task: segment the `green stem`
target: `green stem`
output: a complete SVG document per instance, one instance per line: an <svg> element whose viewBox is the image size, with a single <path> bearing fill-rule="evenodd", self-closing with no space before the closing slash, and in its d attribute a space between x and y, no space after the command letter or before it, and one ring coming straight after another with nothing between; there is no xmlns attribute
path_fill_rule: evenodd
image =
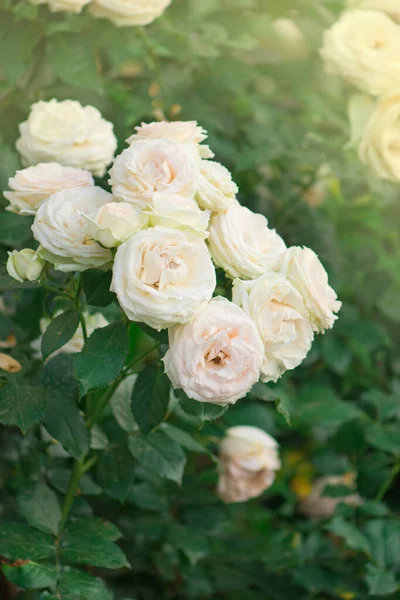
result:
<svg viewBox="0 0 400 600"><path fill-rule="evenodd" d="M83 337L85 344L86 342L88 337L87 333L87 329L84 317L82 312L80 312L80 316L79 317L82 330Z"/></svg>
<svg viewBox="0 0 400 600"><path fill-rule="evenodd" d="M62 508L62 515L60 523L59 531L62 532L64 528L68 518L76 493L81 478L83 473L83 459L79 460L75 459L74 467L71 476L66 497Z"/></svg>
<svg viewBox="0 0 400 600"><path fill-rule="evenodd" d="M400 458L395 464L392 469L388 476L382 485L376 497L376 501L381 501L384 497L390 488L394 480L400 472Z"/></svg>
<svg viewBox="0 0 400 600"><path fill-rule="evenodd" d="M91 417L88 419L87 424L88 430L92 429L95 423L100 416L115 392L119 385L125 377L125 373L121 373L114 381L111 385L106 391L98 403Z"/></svg>
<svg viewBox="0 0 400 600"><path fill-rule="evenodd" d="M161 342L157 342L154 346L137 357L130 363L126 366L126 370L128 371L133 368L136 364L145 358L157 349L161 344Z"/></svg>
<svg viewBox="0 0 400 600"><path fill-rule="evenodd" d="M40 283L41 287L48 291L52 293L55 293L60 296L63 296L71 300L75 301L74 297L59 289L51 285L46 284L44 283Z"/></svg>

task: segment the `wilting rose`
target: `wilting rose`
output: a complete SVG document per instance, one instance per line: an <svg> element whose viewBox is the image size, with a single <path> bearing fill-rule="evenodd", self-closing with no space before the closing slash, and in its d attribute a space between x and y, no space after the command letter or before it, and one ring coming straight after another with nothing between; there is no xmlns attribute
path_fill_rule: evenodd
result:
<svg viewBox="0 0 400 600"><path fill-rule="evenodd" d="M360 89L372 95L378 96L387 93L400 86L400 26L390 19L385 13L372 10L355 10L344 13L339 19L324 35L324 43L321 52L327 72L341 75L348 81Z"/></svg>
<svg viewBox="0 0 400 600"><path fill-rule="evenodd" d="M194 145L202 158L212 158L213 154L207 145L200 145L207 137L207 131L198 125L196 121L176 121L170 122L164 121L148 123L143 123L139 126L135 128L136 133L131 135L126 141L130 144L138 140L155 139L169 139L184 144Z"/></svg>
<svg viewBox="0 0 400 600"><path fill-rule="evenodd" d="M20 136L16 144L17 149L25 166L34 165L41 162L56 162L62 165L85 169L98 176L104 175L107 165L111 163L117 146L112 124L103 119L99 111L92 106L82 106L79 102L70 100L58 101L53 99L47 102L40 101L32 105L28 119L19 126Z"/></svg>
<svg viewBox="0 0 400 600"><path fill-rule="evenodd" d="M313 330L308 318L308 312L298 291L281 274L269 273L251 281L234 280L233 287L233 301L244 309L247 315L253 320L257 327L264 345L264 360L261 372L262 381L277 381L286 370L295 368L303 361L310 349L314 336Z"/></svg>
<svg viewBox="0 0 400 600"><path fill-rule="evenodd" d="M169 329L169 349L164 358L165 369L175 389L183 389L188 396L199 401L223 405L232 404L244 396L258 380L263 359L263 350L262 343L254 323L239 307L223 298L214 298L208 303L203 305L190 323Z"/></svg>
<svg viewBox="0 0 400 600"><path fill-rule="evenodd" d="M40 163L40 164L17 171L14 177L10 178L8 184L11 190L3 193L4 197L11 203L6 209L24 215L31 215L35 214L38 207L52 195L57 192L68 188L77 187L89 187L94 185L93 176L87 171L70 167L65 167L55 163Z"/></svg>
<svg viewBox="0 0 400 600"><path fill-rule="evenodd" d="M117 294L120 305L130 320L142 322L158 330L190 321L204 302L211 299L216 283L215 271L211 259L204 241L198 237L179 230L156 226L139 232L118 248L115 258L111 289Z"/></svg>
<svg viewBox="0 0 400 600"><path fill-rule="evenodd" d="M240 277L244 279L253 279L267 272L279 269L286 249L285 243L275 230L269 228L267 219L262 215L254 213L237 202L224 212L214 214L211 219L209 228L210 234L208 241L211 254L215 263L226 271L231 278Z"/></svg>
<svg viewBox="0 0 400 600"><path fill-rule="evenodd" d="M322 332L333 327L334 321L338 318L336 314L341 308L341 302L337 300L337 296L335 292L328 282L328 276L317 255L310 248L290 247L286 252L282 265L281 272L299 292L308 311L310 321L313 327L314 331Z"/></svg>
<svg viewBox="0 0 400 600"><path fill-rule="evenodd" d="M304 514L312 518L327 518L333 515L339 503L344 503L351 506L359 506L363 501L361 497L356 493L351 494L343 497L334 497L324 496L324 490L329 486L345 485L354 489L354 474L347 474L340 476L325 476L316 480L312 487L310 494L303 499L300 504L300 511Z"/></svg>
<svg viewBox="0 0 400 600"><path fill-rule="evenodd" d="M277 449L278 445L274 439L259 428L247 426L238 426L228 429L220 447L220 475L218 485L218 495L226 502L243 502L258 496L272 485L276 472L281 467Z"/></svg>
<svg viewBox="0 0 400 600"><path fill-rule="evenodd" d="M56 269L66 272L75 271L83 271L87 269L104 267L112 258L110 251L100 246L93 238L90 224L87 219L94 219L99 209L112 200L112 195L98 187L81 187L68 189L56 193L47 201L39 207L32 227L34 237L41 245L38 251L43 258L53 264Z"/></svg>

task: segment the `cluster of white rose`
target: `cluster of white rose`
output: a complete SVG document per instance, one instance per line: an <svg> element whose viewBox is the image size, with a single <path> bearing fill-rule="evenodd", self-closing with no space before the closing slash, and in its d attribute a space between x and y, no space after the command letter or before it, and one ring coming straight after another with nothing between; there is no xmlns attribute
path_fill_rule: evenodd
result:
<svg viewBox="0 0 400 600"><path fill-rule="evenodd" d="M400 183L400 160L397 150L400 140L400 5L398 0L348 0L348 7L333 26L325 32L323 46L321 52L327 72L340 75L364 93L353 96L349 105L349 115L352 132L351 145L357 146L360 160L373 169L380 178Z"/></svg>
<svg viewBox="0 0 400 600"><path fill-rule="evenodd" d="M89 4L89 12L96 17L108 19L118 26L127 26L146 25L152 22L156 18L160 16L173 0L29 0L34 4L47 4L49 8L52 12L59 12L80 13L85 6Z"/></svg>
<svg viewBox="0 0 400 600"><path fill-rule="evenodd" d="M96 186L88 169L102 175L117 145L111 127L93 107L81 107L76 101L52 102L35 104L27 121L21 125L21 136L16 144L23 161L30 165L9 180L10 191L4 194L10 203L9 210L35 216L32 231L40 245L37 251L29 250L9 254L9 273L16 278L33 280L39 277L45 261L63 272L83 271L92 268L113 270L111 290L116 293L121 307L130 320L144 323L157 330L168 328L170 347L164 358L165 369L173 384L195 400L223 405L232 404L245 395L257 381L276 381L287 370L297 367L307 355L315 334L333 326L340 303L316 254L308 248L287 247L275 230L269 228L266 218L240 205L236 197L238 190L228 170L213 159L211 149L203 144L207 133L194 122L159 122L141 125L127 141L129 145L115 160L109 172L112 194ZM233 301L213 296L216 286L215 263L233 280Z"/></svg>

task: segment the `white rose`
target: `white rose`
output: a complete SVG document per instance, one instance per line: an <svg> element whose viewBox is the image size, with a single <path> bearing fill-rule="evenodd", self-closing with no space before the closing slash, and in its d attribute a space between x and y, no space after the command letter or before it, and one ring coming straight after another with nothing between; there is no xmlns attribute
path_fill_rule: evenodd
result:
<svg viewBox="0 0 400 600"><path fill-rule="evenodd" d="M400 182L400 156L397 150L400 139L400 90L380 98L377 102L365 125L359 148L359 157L361 161L371 167L379 177L396 182Z"/></svg>
<svg viewBox="0 0 400 600"><path fill-rule="evenodd" d="M308 319L308 312L298 291L281 274L268 273L252 281L243 281L237 278L233 284L233 302L242 307L246 314L255 322L264 345L265 356L261 372L261 379L265 382L272 381L276 382L286 370L294 369L303 361L310 349L314 336L312 327Z"/></svg>
<svg viewBox="0 0 400 600"><path fill-rule="evenodd" d="M300 512L311 518L325 518L332 517L335 512L336 508L340 503L344 503L350 506L359 506L363 501L359 494L355 493L342 497L336 497L324 496L325 487L344 485L348 487L355 488L354 474L349 473L344 475L333 475L321 477L314 482L310 494L305 497L300 504Z"/></svg>
<svg viewBox="0 0 400 600"><path fill-rule="evenodd" d="M388 92L400 86L400 26L394 23L386 14L376 11L355 10L343 14L340 18L324 35L324 43L321 52L327 72L340 75L360 89L372 95L380 95Z"/></svg>
<svg viewBox="0 0 400 600"><path fill-rule="evenodd" d="M221 164L215 161L203 160L200 167L200 173L199 190L196 196L196 200L201 207L208 209L214 212L219 212L227 210L230 206L236 202L236 195L238 192L238 186L233 182L231 174L228 169Z"/></svg>
<svg viewBox="0 0 400 600"><path fill-rule="evenodd" d="M253 279L269 271L279 269L286 249L285 243L276 231L268 228L268 221L263 215L255 213L237 202L224 212L215 214L211 217L208 240L210 251L215 263L226 271L231 278L240 277L244 279Z"/></svg>
<svg viewBox="0 0 400 600"><path fill-rule="evenodd" d="M155 227L138 232L118 248L115 258L111 289L117 294L120 305L130 320L142 322L158 330L189 321L193 318L202 303L211 299L216 283L215 271L204 241L181 231L162 227Z"/></svg>
<svg viewBox="0 0 400 600"><path fill-rule="evenodd" d="M20 251L15 250L8 253L8 258L6 266L8 274L18 281L23 282L24 280L35 281L39 279L42 274L45 265L45 261L39 256L35 250L28 248L26 248Z"/></svg>
<svg viewBox="0 0 400 600"><path fill-rule="evenodd" d="M80 13L85 5L89 3L92 0L30 0L31 3L36 4L43 4L47 3L49 7L52 12L63 12Z"/></svg>
<svg viewBox="0 0 400 600"><path fill-rule="evenodd" d="M229 503L236 502L243 502L258 496L272 485L276 471L280 469L281 464L279 459L276 440L259 428L248 426L237 426L227 430L226 435L220 446L220 475L218 483L218 493L222 500Z"/></svg>
<svg viewBox="0 0 400 600"><path fill-rule="evenodd" d="M38 207L52 195L61 190L73 187L88 187L94 185L93 176L87 171L70 167L65 167L55 163L40 163L40 164L17 171L14 177L10 178L8 184L12 191L6 191L3 195L11 203L6 209L24 215L34 215Z"/></svg>
<svg viewBox="0 0 400 600"><path fill-rule="evenodd" d="M81 351L84 345L84 339L81 326L79 325L76 331L70 340L63 346L50 355L47 359L48 360L61 353L77 353ZM88 337L97 329L108 325L109 323L101 312L91 314L84 312L83 317L85 321ZM31 346L34 351L34 357L38 359L42 359L41 348L41 342L42 336L51 322L51 318L42 318L40 321L40 329L42 335L31 343ZM61 314L61 311L55 314L54 318Z"/></svg>
<svg viewBox="0 0 400 600"><path fill-rule="evenodd" d="M91 12L94 16L108 19L118 26L146 25L152 22L155 18L159 17L170 4L172 0L92 0L90 7Z"/></svg>
<svg viewBox="0 0 400 600"><path fill-rule="evenodd" d="M41 245L38 252L45 259L52 263L56 269L66 272L73 271L82 271L92 268L101 268L111 261L112 256L109 250L103 248L92 238L91 229L86 217L93 219L101 207L112 200L112 195L98 187L81 187L68 189L56 193L38 208L32 228L34 237Z"/></svg>
<svg viewBox="0 0 400 600"><path fill-rule="evenodd" d="M21 156L22 163L27 166L43 162L57 162L64 165L85 169L98 176L104 175L107 166L112 160L116 149L117 143L111 123L103 119L99 111L91 106L83 107L78 101L66 100L58 102L55 98L47 102L41 101L32 105L30 114L27 120L19 125L20 136L16 144L17 149Z"/></svg>
<svg viewBox="0 0 400 600"><path fill-rule="evenodd" d="M318 332L322 332L333 327L334 321L338 318L335 314L341 309L341 302L337 300L337 295L328 282L328 276L317 255L310 249L306 247L290 247L287 251L283 262L281 272L299 292L309 313L309 317L314 330Z"/></svg>
<svg viewBox="0 0 400 600"><path fill-rule="evenodd" d="M348 7L351 9L372 10L380 11L385 13L389 15L392 19L398 23L400 23L400 5L398 0L347 0Z"/></svg>
<svg viewBox="0 0 400 600"><path fill-rule="evenodd" d="M199 152L202 158L211 158L214 156L208 146L200 144L207 138L207 131L198 125L196 121L174 121L172 122L163 121L159 122L143 123L134 129L137 131L125 141L130 144L138 140L147 139L168 139L173 140L182 144L191 144L195 146Z"/></svg>
<svg viewBox="0 0 400 600"><path fill-rule="evenodd" d="M187 230L192 233L197 234L204 238L208 236L207 228L209 223L210 214L209 211L202 211L193 199L177 195L173 195L161 193L154 193L151 205L145 212L149 217L151 226L160 225L166 227L182 229Z"/></svg>
<svg viewBox="0 0 400 600"><path fill-rule="evenodd" d="M200 160L190 148L173 140L156 140L151 139L136 141L118 156L109 172L110 176L109 182L112 187L113 194L119 200L129 202L143 209L149 205L155 192L160 192L179 195L193 198L198 186Z"/></svg>
<svg viewBox="0 0 400 600"><path fill-rule="evenodd" d="M135 207L128 203L121 202L109 202L101 207L93 220L89 219L93 238L106 248L110 248L118 246L145 226L148 221L148 216L142 212L139 212Z"/></svg>
<svg viewBox="0 0 400 600"><path fill-rule="evenodd" d="M254 324L239 307L223 298L214 298L199 310L191 323L169 329L169 349L164 358L165 370L175 389L183 389L187 396L201 402L208 402L221 405L232 404L244 396L258 380L263 359L263 349L261 340Z"/></svg>

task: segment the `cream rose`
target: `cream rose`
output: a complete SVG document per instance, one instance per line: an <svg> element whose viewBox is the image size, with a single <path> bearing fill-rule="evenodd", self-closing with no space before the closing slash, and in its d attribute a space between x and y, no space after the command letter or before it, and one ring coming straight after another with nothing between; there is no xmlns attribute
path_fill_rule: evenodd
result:
<svg viewBox="0 0 400 600"><path fill-rule="evenodd" d="M155 192L160 192L179 195L193 198L198 186L200 160L190 148L173 140L159 140L149 139L136 141L118 156L109 172L110 176L109 182L112 187L113 194L119 200L129 202L143 209L148 207L151 202Z"/></svg>
<svg viewBox="0 0 400 600"><path fill-rule="evenodd" d="M263 359L263 349L261 340L254 324L239 307L223 298L213 298L210 302L199 309L192 322L169 330L169 349L164 358L165 370L175 389L183 389L187 396L201 402L209 402L221 405L232 404L244 396L258 380Z"/></svg>
<svg viewBox="0 0 400 600"><path fill-rule="evenodd" d="M92 0L90 7L90 11L94 16L108 19L118 26L123 26L144 25L148 24L161 15L171 2L171 0Z"/></svg>
<svg viewBox="0 0 400 600"><path fill-rule="evenodd" d="M162 227L153 227L139 232L118 248L115 258L111 290L117 294L120 305L130 320L142 322L158 330L189 321L193 318L202 303L211 299L216 283L215 271L204 241L181 231Z"/></svg>
<svg viewBox="0 0 400 600"><path fill-rule="evenodd" d="M310 248L292 247L287 250L282 266L281 272L299 292L309 313L309 318L314 330L318 332L322 332L333 327L334 322L337 318L336 313L341 309L341 302L337 300L337 295L328 282L328 276L317 255Z"/></svg>
<svg viewBox="0 0 400 600"><path fill-rule="evenodd" d="M136 132L125 141L130 144L136 141L146 139L168 139L173 140L182 144L190 144L195 146L202 158L211 158L214 156L208 146L200 144L207 138L207 131L198 125L196 121L172 121L174 122L160 121L162 122L143 123L139 126L135 128Z"/></svg>
<svg viewBox="0 0 400 600"><path fill-rule="evenodd" d="M112 258L110 251L101 247L92 237L90 225L86 217L93 219L101 207L112 200L112 195L98 187L78 188L72 188L58 192L43 204L39 208L32 226L33 236L42 245L38 251L41 256L53 264L56 269L66 272L73 271L83 271L87 269L104 267Z"/></svg>
<svg viewBox="0 0 400 600"><path fill-rule="evenodd" d="M65 167L55 163L40 163L38 165L26 168L17 172L14 177L10 178L8 184L11 190L4 192L4 196L10 203L7 210L25 215L34 215L38 207L53 194L64 189L75 187L88 187L94 185L93 176L87 171L70 167Z"/></svg>
<svg viewBox="0 0 400 600"><path fill-rule="evenodd" d="M281 464L279 459L276 440L259 428L248 426L238 426L227 429L226 434L220 446L220 475L218 483L218 493L222 500L228 503L237 502L243 502L258 496L271 486L275 478L276 471L280 469Z"/></svg>
<svg viewBox="0 0 400 600"><path fill-rule="evenodd" d="M343 14L340 18L324 35L324 43L321 52L327 72L341 75L348 81L367 93L377 96L388 92L400 86L400 26L393 22L386 14L377 11L355 10Z"/></svg>
<svg viewBox="0 0 400 600"><path fill-rule="evenodd" d="M240 277L244 279L253 279L267 272L279 269L286 249L285 243L276 231L268 228L268 221L263 215L255 213L237 202L224 212L214 214L211 218L209 230L210 234L208 241L211 254L216 264L225 270L231 278Z"/></svg>
<svg viewBox="0 0 400 600"><path fill-rule="evenodd" d="M380 11L385 13L389 15L392 19L398 23L400 23L400 5L398 0L347 0L347 4L350 9L373 10Z"/></svg>
<svg viewBox="0 0 400 600"><path fill-rule="evenodd" d="M8 258L6 266L8 274L19 282L23 282L24 280L35 281L41 277L46 262L39 256L35 250L29 248L25 248L20 251L15 250L8 253Z"/></svg>
<svg viewBox="0 0 400 600"><path fill-rule="evenodd" d="M110 202L101 206L94 219L88 219L91 227L93 238L106 248L112 248L118 246L145 226L148 222L148 216L142 212L138 211L135 207L128 203L120 202Z"/></svg>
<svg viewBox="0 0 400 600"><path fill-rule="evenodd" d="M86 5L92 0L30 0L31 3L36 4L48 4L49 8L52 12L61 12L80 13L85 5Z"/></svg>
<svg viewBox="0 0 400 600"><path fill-rule="evenodd" d="M333 475L321 477L314 482L310 494L303 499L300 504L300 512L311 518L325 518L332 517L335 512L336 508L340 503L344 503L350 506L359 506L363 501L359 494L355 493L342 497L336 497L324 496L325 489L329 486L336 486L343 485L355 489L355 479L354 474L349 473L344 475Z"/></svg>
<svg viewBox="0 0 400 600"><path fill-rule="evenodd" d="M200 174L199 190L196 196L196 200L201 207L208 209L214 212L219 212L227 210L230 206L236 202L236 195L238 192L238 186L233 182L231 174L227 168L217 162L208 160L201 161Z"/></svg>
<svg viewBox="0 0 400 600"><path fill-rule="evenodd" d="M147 211L143 211L148 215L151 226L161 225L162 226L187 230L204 238L208 236L207 228L209 223L210 214L209 211L204 211L200 209L195 200L181 196L159 193L155 193L152 198L152 202Z"/></svg>
<svg viewBox="0 0 400 600"><path fill-rule="evenodd" d="M76 331L70 340L66 344L50 355L47 359L48 360L61 353L77 353L81 351L84 345L84 339L81 326L79 325ZM109 324L105 317L100 312L92 314L84 311L83 316L85 321L88 337L97 329L108 325ZM51 318L42 318L40 321L40 330L42 335L31 343L31 347L35 352L34 357L42 360L41 345L42 336L51 322ZM62 312L57 312L54 316L54 318L58 316Z"/></svg>
<svg viewBox="0 0 400 600"><path fill-rule="evenodd" d="M242 307L246 314L255 322L264 345L264 360L261 372L261 380L265 382L272 381L276 382L286 370L294 369L303 361L310 349L314 336L312 327L308 319L308 312L298 291L281 274L268 273L252 281L243 281L237 278L233 284L233 302Z"/></svg>
<svg viewBox="0 0 400 600"><path fill-rule="evenodd" d="M359 159L373 169L378 176L384 179L396 182L400 182L400 156L398 152L398 147L400 140L400 87L399 90L381 98L377 102L375 107L366 123L359 147Z"/></svg>
<svg viewBox="0 0 400 600"><path fill-rule="evenodd" d="M112 124L103 119L99 111L91 106L82 106L78 101L66 100L58 102L55 98L47 102L41 101L32 105L28 119L19 126L20 136L16 144L17 149L25 166L34 165L41 162L55 162L65 165L85 169L97 176L104 175L107 165L111 163L117 146Z"/></svg>

